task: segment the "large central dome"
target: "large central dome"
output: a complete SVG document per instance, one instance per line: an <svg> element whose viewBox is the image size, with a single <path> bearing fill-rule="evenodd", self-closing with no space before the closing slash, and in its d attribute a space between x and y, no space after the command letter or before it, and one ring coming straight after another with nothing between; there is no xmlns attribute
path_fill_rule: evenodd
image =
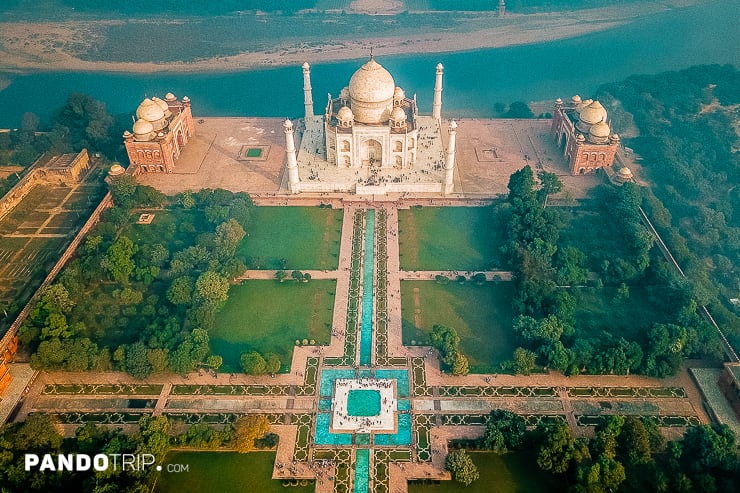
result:
<svg viewBox="0 0 740 493"><path fill-rule="evenodd" d="M391 74L372 58L354 73L350 80L349 91L351 105L356 121L364 123L383 123L387 121L393 105L393 97L396 86Z"/></svg>

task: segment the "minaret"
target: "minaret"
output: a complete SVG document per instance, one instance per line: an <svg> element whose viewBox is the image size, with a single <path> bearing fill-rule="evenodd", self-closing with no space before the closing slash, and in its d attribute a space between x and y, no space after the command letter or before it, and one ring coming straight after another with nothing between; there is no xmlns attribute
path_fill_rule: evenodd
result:
<svg viewBox="0 0 740 493"><path fill-rule="evenodd" d="M434 90L433 109L433 117L437 122L441 122L442 93L442 87L443 65L439 62L436 67L436 78Z"/></svg>
<svg viewBox="0 0 740 493"><path fill-rule="evenodd" d="M453 189L453 177L455 161L456 134L457 124L453 119L449 126L449 136L446 160L445 169L445 174L444 193L447 194L451 193Z"/></svg>
<svg viewBox="0 0 740 493"><path fill-rule="evenodd" d="M288 186L290 193L298 193L300 180L299 179L296 152L294 141L294 134L292 122L288 119L286 119L283 125L286 139L286 149L288 177L289 182Z"/></svg>
<svg viewBox="0 0 740 493"><path fill-rule="evenodd" d="M506 8L505 4L505 0L499 0L498 9L498 17L504 17Z"/></svg>
<svg viewBox="0 0 740 493"><path fill-rule="evenodd" d="M304 96L305 118L307 125L309 121L314 115L313 111L312 90L310 76L310 66L306 61L302 66L303 71L304 87Z"/></svg>

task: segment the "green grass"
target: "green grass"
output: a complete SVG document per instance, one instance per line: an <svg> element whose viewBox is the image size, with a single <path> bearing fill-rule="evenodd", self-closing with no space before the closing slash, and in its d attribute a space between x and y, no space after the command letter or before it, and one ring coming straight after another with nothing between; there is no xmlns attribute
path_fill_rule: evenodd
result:
<svg viewBox="0 0 740 493"><path fill-rule="evenodd" d="M435 324L447 325L455 329L460 337L462 350L469 359L471 372L484 373L497 371L500 363L511 358L515 346L511 328L513 287L511 283L487 283L482 286L467 283L463 285L452 283L441 285L433 281L401 281L403 332L403 343L409 345L412 340L425 343L429 340L429 334ZM421 329L417 329L415 316L416 304L414 288L418 288L418 301L421 319Z"/></svg>
<svg viewBox="0 0 740 493"><path fill-rule="evenodd" d="M260 157L261 156L263 152L261 148L249 148L247 151L246 156L252 158Z"/></svg>
<svg viewBox="0 0 740 493"><path fill-rule="evenodd" d="M614 302L617 288L611 287L605 287L600 290L593 288L568 289L570 293L576 298L576 328L582 337L593 337L598 335L602 330L610 333L616 337L624 337L629 340L639 340L643 338L647 328L657 322L669 322L670 307L666 306L666 294L661 292L661 287L629 286L630 294L628 299Z"/></svg>
<svg viewBox="0 0 740 493"><path fill-rule="evenodd" d="M408 493L534 493L538 492L557 493L565 491L564 485L560 477L550 475L542 471L537 467L533 456L524 452L519 452L500 455L490 452L469 452L480 473L480 478L469 486L465 487L455 481L444 481L437 485L421 485L409 484Z"/></svg>
<svg viewBox="0 0 740 493"><path fill-rule="evenodd" d="M207 491L216 492L236 492L245 491L259 493L312 493L315 485L284 487L281 481L271 479L276 452L255 452L244 454L232 452L205 452L173 451L167 455L163 464L163 472L159 474L154 491L158 493L199 493ZM187 472L167 473L167 464L181 464L189 466Z"/></svg>
<svg viewBox="0 0 740 493"><path fill-rule="evenodd" d="M224 371L240 371L239 360L241 353L254 349L262 353L275 352L285 366L290 364L295 340L315 339L318 344L329 344L330 333L336 284L334 280L313 280L308 283L298 283L294 281L251 280L230 288L228 302L217 316L215 327L209 332L212 351L224 357Z"/></svg>
<svg viewBox="0 0 740 493"><path fill-rule="evenodd" d="M342 224L342 211L315 207L258 207L253 210L251 224L244 239L239 246L237 254L242 256L250 268L276 269L281 268L280 259L286 259L288 269L336 269L338 264L339 246Z"/></svg>
<svg viewBox="0 0 740 493"><path fill-rule="evenodd" d="M413 208L406 210L399 210L399 237L401 270L487 270L502 265L498 248L503 238L496 234L496 222L491 207L446 207L444 208Z"/></svg>

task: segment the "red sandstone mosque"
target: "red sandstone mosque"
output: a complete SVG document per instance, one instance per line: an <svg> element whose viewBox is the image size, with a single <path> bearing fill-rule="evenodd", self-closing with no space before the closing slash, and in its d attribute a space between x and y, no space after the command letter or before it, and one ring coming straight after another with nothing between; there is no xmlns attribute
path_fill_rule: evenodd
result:
<svg viewBox="0 0 740 493"><path fill-rule="evenodd" d="M193 135L195 130L190 105L190 99L186 96L180 101L172 93L168 93L163 100L157 97L147 98L141 103L136 111L136 120L132 128L133 132L126 131L123 135L127 152L134 174L145 172L170 173L174 171L176 161L186 144Z"/></svg>
<svg viewBox="0 0 740 493"><path fill-rule="evenodd" d="M601 168L609 167L613 165L620 140L617 134L612 133L607 118L607 110L597 101L589 100L583 100L577 95L572 97L569 104L564 103L559 97L556 101L552 123L552 132L566 160L572 175L592 173Z"/></svg>

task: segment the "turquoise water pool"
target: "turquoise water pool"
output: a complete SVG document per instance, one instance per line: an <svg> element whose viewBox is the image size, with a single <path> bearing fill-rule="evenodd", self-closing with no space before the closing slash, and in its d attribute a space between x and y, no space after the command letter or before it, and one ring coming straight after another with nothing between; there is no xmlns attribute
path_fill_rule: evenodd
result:
<svg viewBox="0 0 740 493"><path fill-rule="evenodd" d="M350 416L376 416L380 414L381 406L381 396L379 390L350 390L348 394L347 409L347 414Z"/></svg>
<svg viewBox="0 0 740 493"><path fill-rule="evenodd" d="M364 256L363 275L362 312L360 342L360 365L367 366L371 365L372 333L373 299L374 257L374 231L375 217L374 210L367 210L366 221L365 248Z"/></svg>
<svg viewBox="0 0 740 493"><path fill-rule="evenodd" d="M369 474L369 463L370 449L358 449L356 452L355 475L354 484L354 493L367 493L369 490L369 484L368 480Z"/></svg>
<svg viewBox="0 0 740 493"><path fill-rule="evenodd" d="M398 431L394 434L374 434L374 441L375 445L411 445L411 414L398 414Z"/></svg>
<svg viewBox="0 0 740 493"><path fill-rule="evenodd" d="M331 433L329 430L331 419L331 414L321 413L316 416L316 430L314 440L316 445L343 445L347 446L352 444L353 435L349 433Z"/></svg>

